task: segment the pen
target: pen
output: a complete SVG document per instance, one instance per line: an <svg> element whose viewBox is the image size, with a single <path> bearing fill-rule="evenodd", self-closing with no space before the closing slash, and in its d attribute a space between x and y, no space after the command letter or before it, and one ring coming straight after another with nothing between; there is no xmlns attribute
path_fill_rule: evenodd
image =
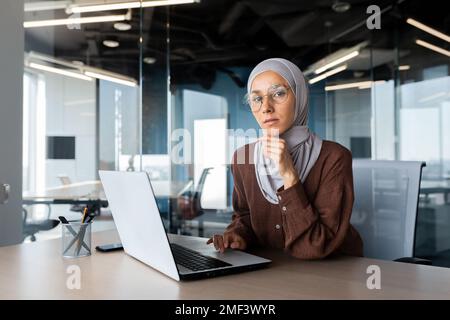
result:
<svg viewBox="0 0 450 320"><path fill-rule="evenodd" d="M82 218L81 223L84 223L87 211L87 207L84 208L84 209Z"/></svg>
<svg viewBox="0 0 450 320"><path fill-rule="evenodd" d="M76 249L77 255L80 253L81 247L84 240L84 236L86 232L88 225L84 225L86 218L87 211L87 207L85 207L84 210L80 228L79 233L77 248Z"/></svg>

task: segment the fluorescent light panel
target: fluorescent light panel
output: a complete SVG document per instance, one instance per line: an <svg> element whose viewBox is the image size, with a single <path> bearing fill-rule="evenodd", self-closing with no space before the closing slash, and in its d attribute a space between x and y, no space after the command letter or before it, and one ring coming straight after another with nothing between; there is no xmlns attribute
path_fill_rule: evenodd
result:
<svg viewBox="0 0 450 320"><path fill-rule="evenodd" d="M359 55L359 51L357 50L355 50L337 59L330 62L319 68L315 70L315 73L318 74L335 66L351 59Z"/></svg>
<svg viewBox="0 0 450 320"><path fill-rule="evenodd" d="M57 68L32 62L29 65L29 67L33 68L62 75L84 80L90 81L94 80L91 77L78 73L61 69Z"/></svg>
<svg viewBox="0 0 450 320"><path fill-rule="evenodd" d="M384 80L381 80L377 81L369 81L369 82L362 85L358 86L358 89L368 89L372 87L372 85L373 85L377 83L383 83L386 81Z"/></svg>
<svg viewBox="0 0 450 320"><path fill-rule="evenodd" d="M90 71L86 71L83 73L87 76L92 77L99 79L113 82L125 85L134 87L137 85L135 81L128 80L122 79L104 74L94 72Z"/></svg>
<svg viewBox="0 0 450 320"><path fill-rule="evenodd" d="M69 7L68 12L71 13L83 13L88 12L109 11L114 10L129 9L140 8L141 5L139 1L134 1L132 2L127 2L108 4L91 5L81 6L73 5Z"/></svg>
<svg viewBox="0 0 450 320"><path fill-rule="evenodd" d="M198 2L197 0L159 0L155 1L149 1L141 2L137 1L116 3L110 4L91 5L81 6L76 6L74 5L69 7L68 12L78 13L91 12L105 11L127 9L140 8L142 3L142 7L151 7L172 5L187 4Z"/></svg>
<svg viewBox="0 0 450 320"><path fill-rule="evenodd" d="M104 22L123 21L127 19L127 15L104 15L106 16L82 17L76 18L56 19L48 20L26 21L24 23L24 28L42 27L49 26L67 25L80 24L93 23Z"/></svg>
<svg viewBox="0 0 450 320"><path fill-rule="evenodd" d="M408 18L406 21L407 23L416 27L432 35L444 40L448 42L450 42L450 36L447 35L430 27L411 18Z"/></svg>
<svg viewBox="0 0 450 320"><path fill-rule="evenodd" d="M310 80L309 79L309 84L313 84L326 78L333 75L338 73L347 69L347 65L343 65L341 66L336 68L322 74Z"/></svg>
<svg viewBox="0 0 450 320"><path fill-rule="evenodd" d="M69 5L71 4L71 1L40 1L38 2L28 2L24 4L24 11L27 12L44 11L51 10L64 9Z"/></svg>
<svg viewBox="0 0 450 320"><path fill-rule="evenodd" d="M429 49L447 56L450 57L450 51L446 50L442 48L429 43L419 39L415 41L416 43L417 44L424 47Z"/></svg>
<svg viewBox="0 0 450 320"><path fill-rule="evenodd" d="M369 88L375 83L382 83L386 82L383 80L379 80L381 81L369 81L355 82L342 84L326 86L324 91L330 91L346 89L355 88L361 89L365 89Z"/></svg>
<svg viewBox="0 0 450 320"><path fill-rule="evenodd" d="M398 70L403 71L409 70L410 69L410 65L400 65L398 68Z"/></svg>

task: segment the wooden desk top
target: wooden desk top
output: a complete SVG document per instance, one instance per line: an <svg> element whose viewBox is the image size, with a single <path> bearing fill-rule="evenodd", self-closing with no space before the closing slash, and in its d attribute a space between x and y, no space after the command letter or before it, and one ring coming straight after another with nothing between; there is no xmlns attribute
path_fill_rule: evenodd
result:
<svg viewBox="0 0 450 320"><path fill-rule="evenodd" d="M450 299L450 269L352 257L342 257L319 261L303 261L289 257L282 252L268 251L258 253L273 260L272 266L265 269L233 275L188 282L176 282L120 251L108 253L100 253L93 250L93 256L75 259L65 259L61 257L61 240L57 239L0 248L0 299ZM378 265L381 269L381 290L369 290L365 285L369 276L366 272L368 265ZM70 275L66 272L69 265L78 265L81 270L81 289L67 289L66 282ZM116 231L106 231L93 234L93 249L96 245L119 241Z"/></svg>

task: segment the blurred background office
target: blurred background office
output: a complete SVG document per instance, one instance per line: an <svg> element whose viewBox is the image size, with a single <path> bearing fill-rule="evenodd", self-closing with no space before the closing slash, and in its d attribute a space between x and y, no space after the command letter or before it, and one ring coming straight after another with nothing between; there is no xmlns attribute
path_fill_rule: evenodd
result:
<svg viewBox="0 0 450 320"><path fill-rule="evenodd" d="M35 1L25 0L23 4L24 59L23 80L23 130L22 229L24 242L38 241L60 236L59 226L50 228L48 221L62 215L76 220L86 204L101 215L95 220L94 230L113 229L114 225L98 180L98 169L149 171L165 226L172 232L205 236L222 231L231 219L231 200L233 184L229 163L235 149L256 137L252 130L259 128L248 107L243 103L248 75L257 62L270 57L283 57L296 63L304 72L310 84L310 105L309 126L323 138L338 142L350 149L355 159L424 161L415 236L415 256L431 258L437 253L450 249L450 17L445 1L397 0L393 1L339 0L306 1L300 0L259 1L255 0L148 1L88 0ZM187 163L172 161L181 143L192 148L180 151ZM189 135L181 135L178 129L186 129ZM450 266L450 258L441 264Z"/></svg>

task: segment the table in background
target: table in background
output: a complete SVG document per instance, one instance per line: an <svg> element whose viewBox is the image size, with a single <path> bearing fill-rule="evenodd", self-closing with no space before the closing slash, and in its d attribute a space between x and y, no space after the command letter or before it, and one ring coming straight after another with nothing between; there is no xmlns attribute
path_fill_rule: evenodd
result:
<svg viewBox="0 0 450 320"><path fill-rule="evenodd" d="M100 180L95 180L69 184L50 188L42 192L24 192L23 197L23 204L26 206L42 204L49 205L65 204L68 205L78 205L82 206L87 205L99 214L102 207L107 207L108 203ZM180 182L164 181L152 181L152 185L160 210L166 217L170 228L172 224L172 213L171 200L177 197L184 184Z"/></svg>

